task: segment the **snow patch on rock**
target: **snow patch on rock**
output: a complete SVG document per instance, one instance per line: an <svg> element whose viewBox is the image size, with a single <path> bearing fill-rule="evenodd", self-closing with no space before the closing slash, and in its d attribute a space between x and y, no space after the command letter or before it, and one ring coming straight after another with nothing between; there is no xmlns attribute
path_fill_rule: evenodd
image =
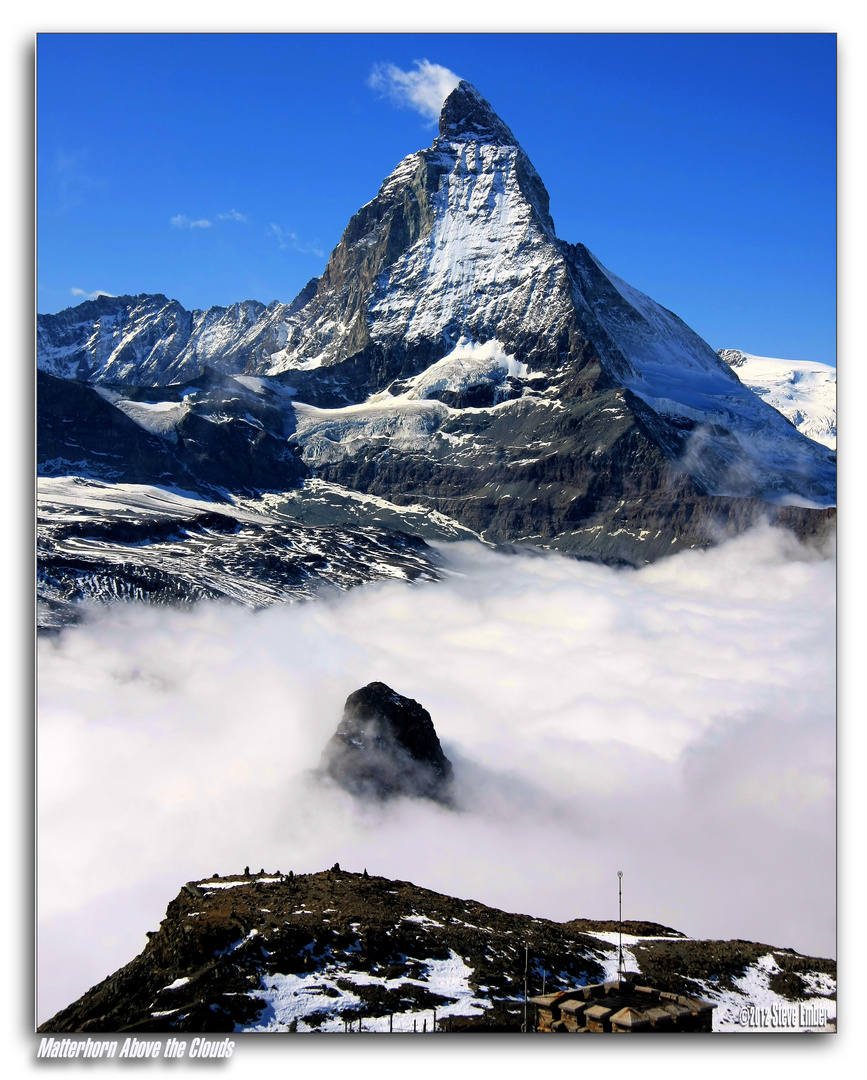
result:
<svg viewBox="0 0 867 1080"><path fill-rule="evenodd" d="M483 344L463 336L453 350L422 373L406 381L410 388L403 396L408 400L428 398L439 392L446 391L462 393L474 386L502 384L507 376L526 378L529 374L527 366L509 354L495 338Z"/></svg>

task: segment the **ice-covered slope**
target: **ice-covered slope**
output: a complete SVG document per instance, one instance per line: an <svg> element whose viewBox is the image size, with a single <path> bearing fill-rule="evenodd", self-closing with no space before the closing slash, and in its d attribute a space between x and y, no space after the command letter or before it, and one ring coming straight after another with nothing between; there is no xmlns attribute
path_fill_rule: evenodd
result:
<svg viewBox="0 0 867 1080"><path fill-rule="evenodd" d="M588 305L601 330L592 336L604 365L630 390L660 416L689 432L680 460L689 473L715 494L748 495L761 491L768 496L776 486L778 498L797 497L824 503L834 489L834 466L811 443L795 438L791 423L769 411L765 403L742 383L705 341L675 315L606 269L585 247L575 246L573 261L577 302Z"/></svg>
<svg viewBox="0 0 867 1080"><path fill-rule="evenodd" d="M210 501L188 492L140 484L108 483L76 477L47 477L39 479L37 539L38 562L37 617L40 630L56 629L76 621L93 606L122 600L169 604L207 599L229 601L254 609L310 598L329 588L344 590L366 582L391 579L434 580L440 576L440 560L434 549L409 534L422 512L369 504L360 512L344 505L351 496L317 484L306 499L304 521L299 521L293 499ZM439 525L443 538L467 537L447 522L425 520L424 525L434 535Z"/></svg>
<svg viewBox="0 0 867 1080"><path fill-rule="evenodd" d="M836 450L837 418L836 367L822 363L755 356L735 349L718 350L720 357L733 368L744 385L787 418L807 437L832 449Z"/></svg>

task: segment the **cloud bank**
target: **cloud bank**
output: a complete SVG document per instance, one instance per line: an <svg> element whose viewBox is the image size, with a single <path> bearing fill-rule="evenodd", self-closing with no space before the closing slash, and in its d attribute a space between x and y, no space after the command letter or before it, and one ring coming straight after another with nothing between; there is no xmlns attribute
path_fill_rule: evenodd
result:
<svg viewBox="0 0 867 1080"><path fill-rule="evenodd" d="M251 867L309 873L338 862L504 908L556 919L617 916L617 870L624 870L624 917L656 920L701 937L741 937L827 956L834 950L835 859L834 559L807 552L788 534L764 528L708 552L687 552L638 571L615 570L554 556L496 554L465 543L447 548L449 578L434 584L381 583L311 602L257 612L207 603L180 611L120 605L39 645L39 1018L43 1020L139 952L184 880ZM350 692L376 678L427 707L455 769L459 810L407 799L372 809L310 779Z"/></svg>
<svg viewBox="0 0 867 1080"><path fill-rule="evenodd" d="M437 120L446 97L460 83L460 76L442 66L424 59L414 61L417 70L405 71L390 63L376 64L368 79L368 85L393 101L397 105L413 109L429 120Z"/></svg>

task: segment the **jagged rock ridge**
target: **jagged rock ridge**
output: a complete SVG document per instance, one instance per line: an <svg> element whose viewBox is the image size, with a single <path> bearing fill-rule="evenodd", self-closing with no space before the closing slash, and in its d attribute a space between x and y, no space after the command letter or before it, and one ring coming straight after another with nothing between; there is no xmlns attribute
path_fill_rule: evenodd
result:
<svg viewBox="0 0 867 1080"><path fill-rule="evenodd" d="M399 694L382 682L373 682L349 695L346 702L342 719L323 754L321 770L349 792L366 799L383 800L396 796L425 797L448 803L453 772L452 766L442 749L429 713L417 701Z"/></svg>

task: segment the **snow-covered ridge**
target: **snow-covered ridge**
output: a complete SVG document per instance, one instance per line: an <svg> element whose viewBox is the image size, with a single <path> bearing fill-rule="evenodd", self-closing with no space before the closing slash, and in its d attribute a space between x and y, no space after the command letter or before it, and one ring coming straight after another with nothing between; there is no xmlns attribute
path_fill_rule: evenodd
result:
<svg viewBox="0 0 867 1080"><path fill-rule="evenodd" d="M116 407L141 427L148 432L173 441L177 441L177 426L190 409L188 402L136 402L120 399L115 402Z"/></svg>
<svg viewBox="0 0 867 1080"><path fill-rule="evenodd" d="M54 315L39 315L37 322L37 362L40 369L58 377L143 385L163 385L196 377L207 363L214 364L217 358L232 354L234 345L258 325L268 323L270 309L255 301L238 302L227 308L187 311L175 300L158 295L102 297Z"/></svg>
<svg viewBox="0 0 867 1080"><path fill-rule="evenodd" d="M545 223L528 200L518 175L520 149L514 146L495 146L474 142L461 142L449 147L453 154L450 170L441 177L439 189L433 197L434 221L431 232L408 250L379 278L368 307L372 340L387 340L400 333L410 341L438 336L453 326L496 326L503 322L527 332L541 333L550 327L557 308L563 312L569 302L565 262L547 231Z"/></svg>
<svg viewBox="0 0 867 1080"><path fill-rule="evenodd" d="M155 519L171 519L179 517L191 517L197 514L226 512L227 504L203 499L198 493L148 485L106 483L98 480L69 475L38 478L38 506L56 522L99 520L107 516L120 519L130 519L140 515L146 515ZM248 500L235 500L231 506L231 514L238 520L258 524L266 524L274 519L266 510L261 510Z"/></svg>
<svg viewBox="0 0 867 1080"><path fill-rule="evenodd" d="M460 394L475 386L500 386L507 376L526 378L530 375L527 366L508 353L502 345L494 339L484 343L476 342L464 336L448 354L421 373L406 381L407 390L400 396L408 400L425 399L444 391Z"/></svg>
<svg viewBox="0 0 867 1080"><path fill-rule="evenodd" d="M181 490L147 485L110 483L73 476L40 477L38 496L38 625L45 630L76 622L92 605L133 600L160 604L215 599L257 609L320 595L324 589L346 589L371 580L435 580L440 559L431 548L402 534L424 532L449 540L473 535L445 517L421 507L402 508L317 482L309 493L302 489L258 499L211 501ZM208 883L207 888L227 888L226 882Z"/></svg>
<svg viewBox="0 0 867 1080"><path fill-rule="evenodd" d="M447 394L460 395L483 388L491 392L492 403L489 407L463 408L462 412L485 412L507 405L508 378L529 380L533 378L526 365L510 355L496 339L481 344L463 336L458 344L445 356L417 375L392 388L375 393L362 403L334 409L324 409L301 403L293 403L296 425L293 440L302 446L304 460L314 465L338 460L346 456L367 454L372 446L379 448L385 443L396 450L407 452L429 450L431 439L454 410L434 396ZM445 434L444 438L459 441L461 436Z"/></svg>
<svg viewBox="0 0 867 1080"><path fill-rule="evenodd" d="M757 356L734 349L719 350L720 357L733 368L741 382L768 404L790 420L803 435L832 449L836 449L837 419L836 368L824 363Z"/></svg>

